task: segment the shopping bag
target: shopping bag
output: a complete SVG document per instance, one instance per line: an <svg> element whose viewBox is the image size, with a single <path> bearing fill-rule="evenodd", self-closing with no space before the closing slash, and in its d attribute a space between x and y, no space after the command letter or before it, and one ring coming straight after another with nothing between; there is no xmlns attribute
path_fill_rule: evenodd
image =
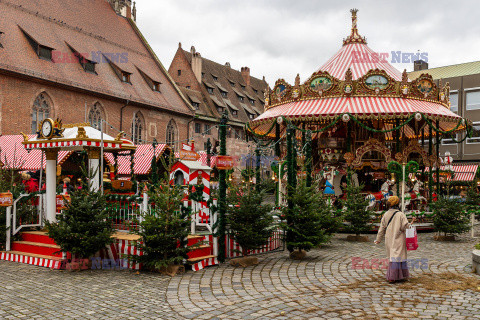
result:
<svg viewBox="0 0 480 320"><path fill-rule="evenodd" d="M418 242L416 228L413 226L406 230L406 242L407 250L411 251L412 250L416 250L418 247Z"/></svg>

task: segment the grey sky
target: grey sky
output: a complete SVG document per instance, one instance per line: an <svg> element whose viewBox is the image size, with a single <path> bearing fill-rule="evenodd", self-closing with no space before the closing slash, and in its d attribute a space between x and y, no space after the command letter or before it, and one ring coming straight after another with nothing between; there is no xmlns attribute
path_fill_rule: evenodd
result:
<svg viewBox="0 0 480 320"><path fill-rule="evenodd" d="M260 78L264 75L271 86L280 77L292 84L298 72L302 81L307 78L340 49L343 38L349 34L351 22L349 9L358 7L358 28L361 35L367 38L368 46L377 52L401 51L415 53L419 51L428 53L429 66L433 67L480 60L480 30L478 1L387 1L259 0L137 0L137 24L164 65L168 69L180 41L187 51L193 44L203 57L220 63L230 62L233 68L249 67L253 76ZM409 72L414 65L396 63L395 67L401 71L406 68Z"/></svg>

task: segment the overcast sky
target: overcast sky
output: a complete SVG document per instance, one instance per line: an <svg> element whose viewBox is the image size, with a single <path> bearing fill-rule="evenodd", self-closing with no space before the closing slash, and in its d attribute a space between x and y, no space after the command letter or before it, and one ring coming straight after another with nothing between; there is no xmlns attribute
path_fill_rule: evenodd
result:
<svg viewBox="0 0 480 320"><path fill-rule="evenodd" d="M341 48L343 38L349 34L351 25L350 8L358 8L358 32L367 38L368 46L378 53L388 52L391 56L391 51L399 51L407 53L428 52L429 68L480 60L480 10L477 1L391 1L255 0L137 0L137 24L164 65L168 69L180 42L187 51L193 45L203 57L221 63L230 62L232 67L239 70L243 66L249 66L253 76L260 78L265 76L271 87L279 77L292 84L298 72L303 82ZM396 69L412 71L413 63L404 64L394 63Z"/></svg>

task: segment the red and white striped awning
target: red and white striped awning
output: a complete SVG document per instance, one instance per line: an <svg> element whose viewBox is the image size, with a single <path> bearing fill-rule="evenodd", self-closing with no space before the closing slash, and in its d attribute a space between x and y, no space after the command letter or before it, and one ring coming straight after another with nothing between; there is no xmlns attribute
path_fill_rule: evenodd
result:
<svg viewBox="0 0 480 320"><path fill-rule="evenodd" d="M292 120L311 120L337 117L342 114L349 113L356 116L376 118L380 116L388 118L389 116L394 117L403 116L407 117L419 112L437 119L447 119L456 122L462 118L439 103L412 99L389 97L339 97L337 98L324 98L292 102L276 106L271 108L252 121L253 124L259 124L278 117L283 116Z"/></svg>
<svg viewBox="0 0 480 320"><path fill-rule="evenodd" d="M199 161L205 166L207 166L207 153L204 151L200 151L197 153L201 156L200 157ZM217 156L213 156L213 154L210 158L210 167L213 168L216 164Z"/></svg>
<svg viewBox="0 0 480 320"><path fill-rule="evenodd" d="M45 154L42 160L42 151L38 149L28 151L23 143L24 139L22 135L5 135L0 137L0 154L1 162L4 164L5 168L23 171L35 171L40 170L41 167L45 168ZM71 151L59 151L57 159L57 163L60 165L64 163L73 152ZM27 135L30 139L35 137L35 135Z"/></svg>
<svg viewBox="0 0 480 320"><path fill-rule="evenodd" d="M145 175L150 173L152 159L154 155L153 148L151 144L144 144L142 145L137 145L134 155L134 173L138 175ZM131 165L130 156L122 153L120 153L117 158L118 164L118 174L123 175L131 175ZM167 146L166 144L158 144L156 147L155 154L157 161L162 154L166 150ZM105 157L107 158L110 163L114 164L115 160L112 153L105 153Z"/></svg>
<svg viewBox="0 0 480 320"><path fill-rule="evenodd" d="M353 80L355 80L366 74L369 70L376 69L384 70L391 77L398 81L402 81L402 74L387 61L388 57L381 57L365 44L361 43L351 43L344 46L321 67L318 71L326 71L331 75L337 79L344 80L346 71L350 68L352 72Z"/></svg>
<svg viewBox="0 0 480 320"><path fill-rule="evenodd" d="M452 169L454 174L446 179L448 181L473 181L475 178L479 164L453 164L451 169ZM446 171L448 168L445 166L440 166L440 171ZM425 172L429 172L429 167L425 167ZM434 178L436 178L435 174L434 173Z"/></svg>

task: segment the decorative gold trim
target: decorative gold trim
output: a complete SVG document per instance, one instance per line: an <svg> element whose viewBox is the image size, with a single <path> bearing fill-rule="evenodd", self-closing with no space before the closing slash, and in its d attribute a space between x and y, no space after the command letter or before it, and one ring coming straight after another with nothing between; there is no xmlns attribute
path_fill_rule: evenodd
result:
<svg viewBox="0 0 480 320"><path fill-rule="evenodd" d="M122 138L125 132L123 131L122 131L118 133L115 139L115 141L121 141Z"/></svg>
<svg viewBox="0 0 480 320"><path fill-rule="evenodd" d="M88 139L88 137L84 128L80 126L78 128L76 139L82 139L80 140L87 139Z"/></svg>
<svg viewBox="0 0 480 320"><path fill-rule="evenodd" d="M63 125L63 128L67 128L82 127L91 127L91 124L89 123L76 123L74 124L67 124Z"/></svg>
<svg viewBox="0 0 480 320"><path fill-rule="evenodd" d="M29 140L28 136L22 132L21 133L22 137L23 135L24 141L24 142L28 142Z"/></svg>

